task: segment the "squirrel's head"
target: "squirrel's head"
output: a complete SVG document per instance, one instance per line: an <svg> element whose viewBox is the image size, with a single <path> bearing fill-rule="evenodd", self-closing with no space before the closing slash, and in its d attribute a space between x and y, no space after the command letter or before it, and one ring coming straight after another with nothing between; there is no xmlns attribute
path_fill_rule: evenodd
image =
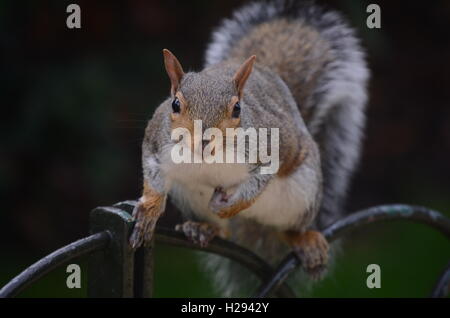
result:
<svg viewBox="0 0 450 318"><path fill-rule="evenodd" d="M212 70L208 69L198 73L190 72L185 74L179 60L168 50L164 48L163 52L165 67L171 83L171 115L172 129L180 127L187 128L192 132L194 125L194 120L202 120L202 125L203 129L215 127L221 129L225 135L226 128L235 128L240 125L241 117L241 108L245 107L242 102L242 97L244 93L244 86L252 70L255 59L253 55L243 63L237 70L221 69Z"/></svg>

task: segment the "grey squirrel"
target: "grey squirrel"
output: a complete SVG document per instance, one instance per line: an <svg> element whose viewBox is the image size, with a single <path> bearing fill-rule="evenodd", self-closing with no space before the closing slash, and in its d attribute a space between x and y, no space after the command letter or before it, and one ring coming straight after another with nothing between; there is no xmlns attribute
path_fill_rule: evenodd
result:
<svg viewBox="0 0 450 318"><path fill-rule="evenodd" d="M203 71L185 73L178 59L168 50L163 51L165 67L171 83L170 96L156 110L146 129L142 147L143 177L143 193L133 212L136 223L129 242L134 249L151 240L156 222L164 211L168 195L184 215L186 222L177 226L189 239L203 246L216 236L221 236L249 248L273 265L277 264L292 248L302 261L302 268L312 277L322 277L329 258L329 245L319 231L343 215L343 205L350 179L359 161L362 135L365 125L366 86L369 75L362 49L353 31L337 12L325 10L311 3L276 0L251 3L237 10L215 30L206 52L206 62ZM274 174L261 174L261 163L189 163L175 164L170 155L175 141L171 139L171 132L176 128L182 127L192 132L195 120L201 120L204 128L216 127L223 131L226 139L226 128L275 127L279 129L279 170ZM225 296L236 296L246 275L234 264L217 256L209 255L206 261L214 270L216 282ZM202 140L202 150L211 140Z"/></svg>

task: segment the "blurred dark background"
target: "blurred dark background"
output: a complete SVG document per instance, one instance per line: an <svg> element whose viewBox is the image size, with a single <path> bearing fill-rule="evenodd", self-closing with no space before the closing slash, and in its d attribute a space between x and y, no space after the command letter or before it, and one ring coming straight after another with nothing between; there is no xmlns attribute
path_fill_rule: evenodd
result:
<svg viewBox="0 0 450 318"><path fill-rule="evenodd" d="M139 0L117 1L10 1L0 1L0 35L1 57L0 85L2 112L0 166L0 286L33 262L57 248L88 234L89 211L95 207L139 197L141 187L140 143L146 123L155 108L169 94L169 82L163 68L161 49L168 48L177 55L185 69L199 70L203 63L203 53L213 28L234 9L246 1L236 0L220 1L149 1ZM428 206L450 216L450 1L421 2L377 1L381 8L381 29L368 29L366 8L370 1L317 1L341 11L358 32L367 51L371 72L368 124L362 161L349 195L348 206L349 212L374 205L400 202ZM378 225L355 233L345 245L345 254L338 260L334 273L307 296L426 296L436 277L449 259L450 245L444 237L421 225L396 223ZM207 278L196 264L191 252L159 245L157 254L156 296L215 296ZM23 294L25 296L85 296L85 282L81 290L68 290L65 286L65 274L63 269L51 275ZM367 290L365 268L370 263L380 264L382 271L382 289ZM68 29L66 7L73 2L81 6L81 29ZM164 222L174 222L175 211L170 210Z"/></svg>

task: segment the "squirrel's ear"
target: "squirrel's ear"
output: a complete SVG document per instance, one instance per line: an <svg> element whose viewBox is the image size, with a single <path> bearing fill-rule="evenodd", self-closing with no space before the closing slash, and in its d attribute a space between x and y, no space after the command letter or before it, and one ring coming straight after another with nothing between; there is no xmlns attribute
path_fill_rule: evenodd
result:
<svg viewBox="0 0 450 318"><path fill-rule="evenodd" d="M236 72L233 77L233 81L235 82L238 93L238 97L241 98L243 94L243 89L248 78L251 73L256 56L254 55L253 55L245 61Z"/></svg>
<svg viewBox="0 0 450 318"><path fill-rule="evenodd" d="M184 75L184 73L181 65L177 58L168 50L167 49L163 49L163 53L165 66L166 71L170 79L171 83L171 91L172 95L174 95L178 89L182 78Z"/></svg>

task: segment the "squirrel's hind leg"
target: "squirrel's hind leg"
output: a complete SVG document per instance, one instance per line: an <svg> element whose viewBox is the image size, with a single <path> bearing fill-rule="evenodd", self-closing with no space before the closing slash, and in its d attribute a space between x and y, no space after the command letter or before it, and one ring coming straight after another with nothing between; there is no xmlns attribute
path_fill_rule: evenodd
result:
<svg viewBox="0 0 450 318"><path fill-rule="evenodd" d="M327 241L323 235L319 232L310 230L304 232L290 231L284 232L284 237L288 243L293 249L301 261L303 269L308 273L310 277L316 280L322 278L326 271L329 253L329 246Z"/></svg>

